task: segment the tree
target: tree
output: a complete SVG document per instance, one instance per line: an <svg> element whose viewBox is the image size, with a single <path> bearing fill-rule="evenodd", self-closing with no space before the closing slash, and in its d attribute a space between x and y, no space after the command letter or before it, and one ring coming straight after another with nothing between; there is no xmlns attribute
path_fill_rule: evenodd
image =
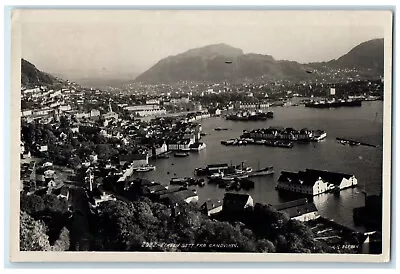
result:
<svg viewBox="0 0 400 274"><path fill-rule="evenodd" d="M34 214L44 211L45 207L45 204L43 200L40 196L34 194L28 195L22 194L20 200L20 210L26 212L31 215Z"/></svg>
<svg viewBox="0 0 400 274"><path fill-rule="evenodd" d="M265 239L260 239L262 240L258 240L256 243L257 252L266 253L272 253L276 251L274 244L270 241Z"/></svg>
<svg viewBox="0 0 400 274"><path fill-rule="evenodd" d="M64 251L68 250L70 246L70 242L69 231L66 227L62 227L64 228L62 229L59 237L51 248L52 251Z"/></svg>
<svg viewBox="0 0 400 274"><path fill-rule="evenodd" d="M63 199L59 199L56 195L52 194L48 194L44 195L43 199L45 207L45 211L55 214L62 215L68 212L68 205L67 201Z"/></svg>
<svg viewBox="0 0 400 274"><path fill-rule="evenodd" d="M40 221L36 221L24 211L21 211L20 216L20 251L46 251L50 250L50 244L48 238L46 234L46 227L44 223Z"/></svg>

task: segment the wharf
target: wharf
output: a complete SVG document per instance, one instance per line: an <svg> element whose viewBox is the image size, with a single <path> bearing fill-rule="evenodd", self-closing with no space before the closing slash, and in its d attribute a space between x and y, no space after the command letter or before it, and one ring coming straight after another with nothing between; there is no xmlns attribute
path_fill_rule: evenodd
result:
<svg viewBox="0 0 400 274"><path fill-rule="evenodd" d="M360 145L374 147L378 147L375 145L362 142L349 139L341 138L336 138L336 140L343 144L356 145Z"/></svg>

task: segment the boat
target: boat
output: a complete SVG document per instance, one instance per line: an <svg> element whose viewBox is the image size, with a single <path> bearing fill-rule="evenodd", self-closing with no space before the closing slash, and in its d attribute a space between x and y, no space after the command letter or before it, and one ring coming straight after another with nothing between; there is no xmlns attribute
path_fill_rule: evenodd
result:
<svg viewBox="0 0 400 274"><path fill-rule="evenodd" d="M166 153L162 154L159 155L155 157L157 158L160 159L168 159L169 157L170 156Z"/></svg>
<svg viewBox="0 0 400 274"><path fill-rule="evenodd" d="M220 178L224 181L232 181L236 178L232 176L224 176Z"/></svg>
<svg viewBox="0 0 400 274"><path fill-rule="evenodd" d="M249 173L248 176L252 177L255 176L261 176L270 175L274 174L274 170L272 166L268 166L268 167L261 169L259 169Z"/></svg>
<svg viewBox="0 0 400 274"><path fill-rule="evenodd" d="M184 178L173 178L170 180L170 184L173 185L175 185L188 186L191 181L192 178L186 177L182 177Z"/></svg>
<svg viewBox="0 0 400 274"><path fill-rule="evenodd" d="M311 101L307 103L305 103L305 107L316 108L327 108L346 107L351 107L362 106L362 100L354 100L350 99L344 100L345 99L340 99L338 100L333 100L329 101L325 100L317 101Z"/></svg>
<svg viewBox="0 0 400 274"><path fill-rule="evenodd" d="M220 173L214 173L207 177L210 179L222 178L224 175L224 173L222 172L218 172Z"/></svg>
<svg viewBox="0 0 400 274"><path fill-rule="evenodd" d="M288 148L292 148L294 146L292 142L288 141L276 141L275 144L276 147Z"/></svg>
<svg viewBox="0 0 400 274"><path fill-rule="evenodd" d="M349 144L351 146L358 146L362 143L354 141L350 141Z"/></svg>
<svg viewBox="0 0 400 274"><path fill-rule="evenodd" d="M214 173L208 176L207 178L208 178L210 182L214 182L222 180L221 179L224 175L224 173L222 172L218 172L220 173Z"/></svg>
<svg viewBox="0 0 400 274"><path fill-rule="evenodd" d="M218 127L213 130L217 131L227 130L229 129L225 128Z"/></svg>
<svg viewBox="0 0 400 274"><path fill-rule="evenodd" d="M156 167L151 165L145 165L147 166L143 166L135 168L134 171L139 172L147 172L152 171L156 169Z"/></svg>
<svg viewBox="0 0 400 274"><path fill-rule="evenodd" d="M176 152L175 154L174 152L174 157L185 157L189 156L189 153L187 152Z"/></svg>
<svg viewBox="0 0 400 274"><path fill-rule="evenodd" d="M203 176L207 175L208 172L206 168L195 168L194 173L196 176Z"/></svg>
<svg viewBox="0 0 400 274"><path fill-rule="evenodd" d="M320 141L326 138L327 134L325 131L321 130L317 130L313 132L313 135L312 140L315 141Z"/></svg>

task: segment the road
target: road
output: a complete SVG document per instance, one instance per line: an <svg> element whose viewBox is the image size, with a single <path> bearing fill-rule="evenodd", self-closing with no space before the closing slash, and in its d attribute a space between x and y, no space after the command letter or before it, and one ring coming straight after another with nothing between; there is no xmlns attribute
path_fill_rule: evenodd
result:
<svg viewBox="0 0 400 274"><path fill-rule="evenodd" d="M91 233L90 235L89 221L90 215L89 202L84 189L80 187L70 187L70 197L69 201L72 207L73 212L72 214L70 226L70 232L71 250L76 251L89 251L90 249Z"/></svg>

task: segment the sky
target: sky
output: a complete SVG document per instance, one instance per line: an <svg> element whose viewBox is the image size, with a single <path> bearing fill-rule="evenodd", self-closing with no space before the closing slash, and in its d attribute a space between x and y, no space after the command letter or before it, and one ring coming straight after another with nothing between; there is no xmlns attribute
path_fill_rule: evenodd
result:
<svg viewBox="0 0 400 274"><path fill-rule="evenodd" d="M303 63L325 61L338 58L360 43L372 39L385 37L384 27L390 14L376 11L214 11L188 11L80 10L21 10L13 12L12 23L21 27L21 56L36 65L40 70L63 75L72 78L129 76L133 77L149 68L163 58L181 53L190 49L212 44L223 43L242 49L246 53L268 54L279 60L284 59Z"/></svg>

